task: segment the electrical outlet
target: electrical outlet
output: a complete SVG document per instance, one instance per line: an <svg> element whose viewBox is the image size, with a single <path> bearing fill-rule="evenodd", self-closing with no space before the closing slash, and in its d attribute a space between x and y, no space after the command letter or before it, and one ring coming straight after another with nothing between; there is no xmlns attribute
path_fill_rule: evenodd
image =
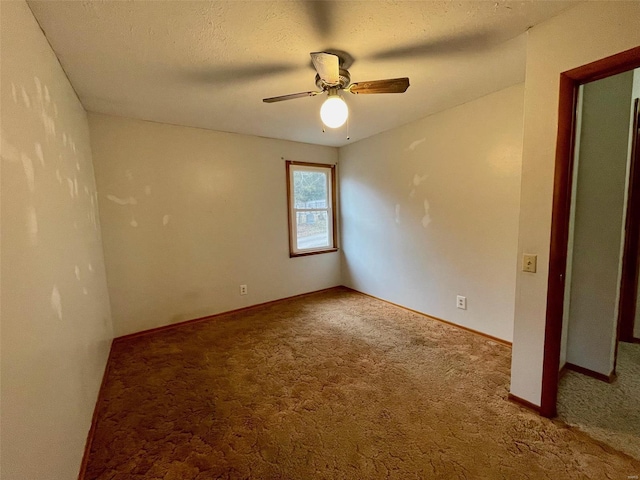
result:
<svg viewBox="0 0 640 480"><path fill-rule="evenodd" d="M457 298L456 304L457 308L465 310L467 309L467 305L466 298L467 297L458 295Z"/></svg>
<svg viewBox="0 0 640 480"><path fill-rule="evenodd" d="M537 255L533 254L523 254L523 261L522 270L525 272L536 273L537 269Z"/></svg>
<svg viewBox="0 0 640 480"><path fill-rule="evenodd" d="M240 285L240 295L247 295L248 291L247 290L247 285Z"/></svg>

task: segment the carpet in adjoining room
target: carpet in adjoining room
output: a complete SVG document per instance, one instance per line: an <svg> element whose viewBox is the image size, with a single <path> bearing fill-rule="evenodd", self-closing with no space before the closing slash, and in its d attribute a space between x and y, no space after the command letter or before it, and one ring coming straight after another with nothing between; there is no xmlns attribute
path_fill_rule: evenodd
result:
<svg viewBox="0 0 640 480"><path fill-rule="evenodd" d="M617 357L616 377L611 384L568 369L560 380L558 402L558 418L593 437L640 460L640 344L620 342Z"/></svg>

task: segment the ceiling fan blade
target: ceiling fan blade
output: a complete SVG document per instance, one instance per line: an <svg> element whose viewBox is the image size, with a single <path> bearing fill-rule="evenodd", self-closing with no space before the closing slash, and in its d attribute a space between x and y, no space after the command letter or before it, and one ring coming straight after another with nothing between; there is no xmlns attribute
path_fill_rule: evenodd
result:
<svg viewBox="0 0 640 480"><path fill-rule="evenodd" d="M378 52L368 57L377 60L389 60L411 58L423 56L436 56L449 55L462 52L470 52L479 50L486 48L487 44L493 40L488 33L482 31L459 35L442 37L423 42L393 48Z"/></svg>
<svg viewBox="0 0 640 480"><path fill-rule="evenodd" d="M332 9L334 8L329 2L323 1L305 1L302 2L313 27L319 35L321 39L326 39L332 34Z"/></svg>
<svg viewBox="0 0 640 480"><path fill-rule="evenodd" d="M339 84L339 57L333 54L322 52L315 52L310 54L315 69L322 80L328 84Z"/></svg>
<svg viewBox="0 0 640 480"><path fill-rule="evenodd" d="M348 89L352 94L369 94L392 93L404 93L409 86L409 78L403 77L404 78L389 79L354 83L349 86Z"/></svg>
<svg viewBox="0 0 640 480"><path fill-rule="evenodd" d="M317 95L324 92L320 91L310 91L308 92L304 92L286 95L274 97L267 98L263 99L263 102L268 103L273 103L288 100Z"/></svg>
<svg viewBox="0 0 640 480"><path fill-rule="evenodd" d="M196 70L192 70L184 73L185 77L192 81L209 84L217 84L234 83L258 80L267 77L292 72L300 69L298 65L281 64L268 64L242 65L224 68L201 68Z"/></svg>

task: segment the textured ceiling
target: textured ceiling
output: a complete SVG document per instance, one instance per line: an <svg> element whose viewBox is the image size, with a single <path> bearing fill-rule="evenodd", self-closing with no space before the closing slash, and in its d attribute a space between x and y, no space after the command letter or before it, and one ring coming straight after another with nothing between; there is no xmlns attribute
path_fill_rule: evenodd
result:
<svg viewBox="0 0 640 480"><path fill-rule="evenodd" d="M154 121L335 146L344 145L462 103L500 89L524 81L526 29L572 6L574 2L534 1L377 2L229 1L196 2L176 1L55 1L28 2L87 110ZM408 76L412 84L405 94L363 95L343 94L350 108L349 141L346 127L323 132L318 113L325 95L272 104L262 103L262 98L316 89L309 52L327 50L347 51L354 61L349 69L353 82Z"/></svg>

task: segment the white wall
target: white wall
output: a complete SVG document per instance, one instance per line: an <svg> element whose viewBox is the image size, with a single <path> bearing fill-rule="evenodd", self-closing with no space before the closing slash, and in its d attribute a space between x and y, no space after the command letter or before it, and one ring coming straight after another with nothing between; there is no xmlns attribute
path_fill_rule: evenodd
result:
<svg viewBox="0 0 640 480"><path fill-rule="evenodd" d="M565 274L565 288L563 302L563 316L559 370L562 370L566 364L568 335L569 329L569 322L564 320L569 318L570 306L573 265L573 247L575 235L575 222L577 185L580 155L580 141L576 141L574 146L571 194L571 202L567 248L567 260ZM580 140L582 133L582 120L583 88L579 88L576 103L576 111L575 138Z"/></svg>
<svg viewBox="0 0 640 480"><path fill-rule="evenodd" d="M338 149L326 147L133 120L90 113L89 119L99 193L105 257L115 333L121 335L338 285L340 281L339 252L289 259L285 159L323 163L336 163ZM239 284L248 284L248 296L239 296Z"/></svg>
<svg viewBox="0 0 640 480"><path fill-rule="evenodd" d="M0 128L2 241L1 248L1 338L2 360L1 372L2 440L1 477L8 480L76 479L106 361L112 332L97 210L95 184L86 114L25 2L1 2L1 21Z"/></svg>
<svg viewBox="0 0 640 480"><path fill-rule="evenodd" d="M514 306L517 234L520 182L524 85L517 85L340 149L340 173L343 262L343 283L355 289L505 340L511 341ZM456 309L456 295L467 296L467 310Z"/></svg>
<svg viewBox="0 0 640 480"><path fill-rule="evenodd" d="M617 325L618 308L627 170L629 127L629 106L634 72L630 71L583 85L581 114L582 115L576 187L570 304L567 318L563 320L568 324L567 347L567 362L608 376L613 370Z"/></svg>
<svg viewBox="0 0 640 480"><path fill-rule="evenodd" d="M550 233L557 124L559 81L560 73L634 47L640 44L640 29L637 22L640 17L640 2L584 2L530 29L528 34L522 177L522 185L518 250L520 255L525 252L538 254L538 274L532 275L520 271L517 275L517 286L512 364L511 393L535 404L540 405L546 307Z"/></svg>

